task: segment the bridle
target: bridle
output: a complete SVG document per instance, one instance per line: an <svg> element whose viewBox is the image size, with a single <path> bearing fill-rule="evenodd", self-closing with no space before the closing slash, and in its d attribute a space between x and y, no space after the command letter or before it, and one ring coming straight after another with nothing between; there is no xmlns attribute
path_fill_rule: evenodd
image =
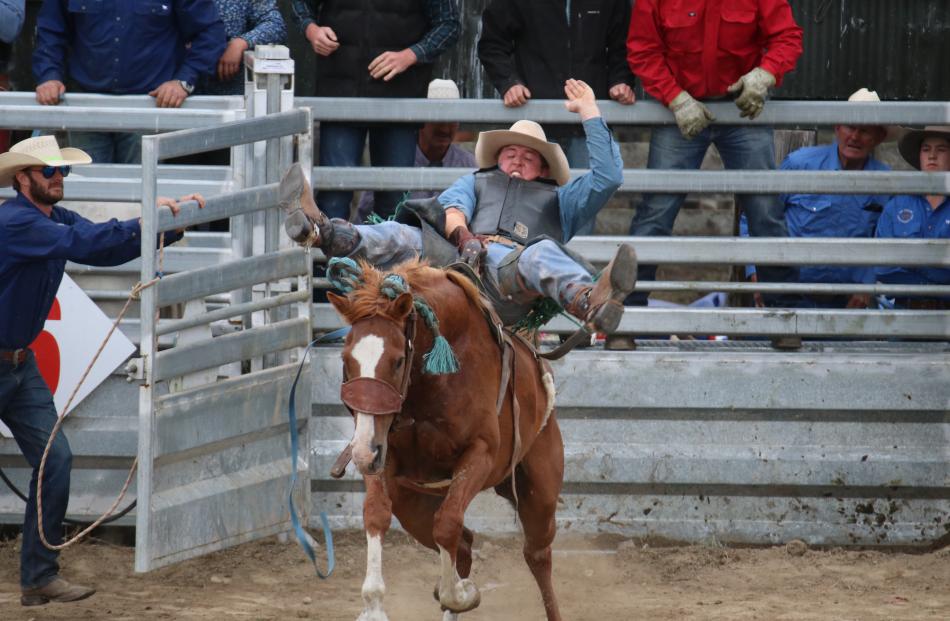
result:
<svg viewBox="0 0 950 621"><path fill-rule="evenodd" d="M412 311L406 318L404 327L405 345L405 357L402 377L398 388L387 381L371 377L360 377L350 380L345 377L341 387L341 400L355 417L356 412L377 416L391 415L399 412L406 397L413 361L413 344L416 328L416 311ZM396 324L396 321L383 315L380 316Z"/></svg>

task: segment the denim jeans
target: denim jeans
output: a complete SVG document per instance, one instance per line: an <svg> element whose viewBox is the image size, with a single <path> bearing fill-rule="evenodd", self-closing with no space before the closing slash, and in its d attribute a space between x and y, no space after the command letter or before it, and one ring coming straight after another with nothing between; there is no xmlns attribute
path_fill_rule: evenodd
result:
<svg viewBox="0 0 950 621"><path fill-rule="evenodd" d="M542 240L525 248L518 260L518 270L529 289L563 304L569 301L569 285L584 286L593 284L592 276L586 269L571 258L555 243L549 240ZM355 252L371 263L383 269L419 256L422 251L421 229L396 222L386 222L375 225L356 225L360 235L360 242ZM495 242L488 244L485 266L497 280L497 270L504 258L517 247Z"/></svg>
<svg viewBox="0 0 950 621"><path fill-rule="evenodd" d="M675 169L690 170L699 169L709 144L715 144L726 168L732 170L772 170L776 169L772 128L765 127L710 126L693 140L684 139L675 125L653 128L648 159L648 169ZM645 194L629 229L631 236L670 236L676 216L685 199L685 194ZM743 194L736 197L737 203L748 219L751 236L758 237L788 237L783 203L776 194ZM760 266L758 270L760 282L793 282L797 280L797 269L784 266ZM638 281L655 280L656 266L640 264L638 271ZM765 296L766 303L771 306L793 304L793 298L786 296ZM629 296L625 302L629 305L646 305L646 293L636 293Z"/></svg>
<svg viewBox="0 0 950 621"><path fill-rule="evenodd" d="M121 133L78 131L69 131L68 136L68 146L81 149L90 155L93 163L141 164L141 142L142 134L136 133Z"/></svg>
<svg viewBox="0 0 950 621"><path fill-rule="evenodd" d="M26 460L33 469L24 515L23 536L21 555L21 586L27 588L44 586L59 573L58 552L46 548L40 539L37 526L36 494L38 467L51 431L57 420L57 414L51 393L39 372L32 351L25 362L16 367L7 362L0 362L0 418L10 429ZM43 493L43 529L48 542L55 545L62 542L62 521L65 516L69 499L72 454L67 439L60 431L54 440L44 468Z"/></svg>
<svg viewBox="0 0 950 621"><path fill-rule="evenodd" d="M335 123L322 123L320 129L319 164L323 166L351 167L360 165L367 133L369 137L370 160L373 167L413 167L415 163L415 152L418 129L415 125L357 126ZM319 191L316 200L321 210L331 218L349 219L353 191ZM393 213L403 194L399 191L389 192L378 191L374 195L375 213L386 219Z"/></svg>

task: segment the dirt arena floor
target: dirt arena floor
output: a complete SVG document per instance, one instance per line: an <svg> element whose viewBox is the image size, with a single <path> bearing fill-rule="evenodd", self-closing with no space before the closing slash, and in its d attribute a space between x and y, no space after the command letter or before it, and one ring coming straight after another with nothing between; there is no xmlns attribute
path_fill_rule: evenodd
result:
<svg viewBox="0 0 950 621"><path fill-rule="evenodd" d="M564 620L583 621L626 620L826 620L845 621L950 619L950 548L928 553L908 554L874 551L768 548L654 547L641 542L608 537L586 538L564 535L556 541L555 578ZM298 545L271 538L141 575L132 572L133 549L94 541L66 551L63 561L63 575L98 587L99 592L84 602L24 608L18 604L18 541L0 542L0 620L140 620L167 619L205 621L313 619L323 621L354 621L361 610L360 589L365 566L365 540L361 532L336 533L337 569L328 581L320 581ZM543 610L533 581L520 555L520 540L477 537L473 575L482 591L481 607L461 617L465 621L544 620ZM384 572L388 589L386 608L391 621L442 620L431 594L438 572L436 555L395 532L384 547Z"/></svg>

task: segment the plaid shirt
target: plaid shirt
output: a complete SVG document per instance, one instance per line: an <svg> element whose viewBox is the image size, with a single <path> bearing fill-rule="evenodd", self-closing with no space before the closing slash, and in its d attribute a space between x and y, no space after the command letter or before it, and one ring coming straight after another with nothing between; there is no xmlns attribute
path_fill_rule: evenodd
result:
<svg viewBox="0 0 950 621"><path fill-rule="evenodd" d="M457 41L461 30L457 0L425 0L425 13L431 27L421 40L409 47L417 57L419 63L432 63L442 54ZM307 26L312 23L316 24L314 17L318 10L322 0L292 0L292 10L294 18L302 32L306 32Z"/></svg>

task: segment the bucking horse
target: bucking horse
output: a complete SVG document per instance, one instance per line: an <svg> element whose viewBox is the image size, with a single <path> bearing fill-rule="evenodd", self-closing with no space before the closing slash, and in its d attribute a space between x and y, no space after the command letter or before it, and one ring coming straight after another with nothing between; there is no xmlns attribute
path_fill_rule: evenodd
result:
<svg viewBox="0 0 950 621"><path fill-rule="evenodd" d="M480 592L471 578L473 532L464 525L465 510L479 492L491 488L513 504L524 530L523 555L538 585L548 621L561 620L552 581L552 543L556 532L555 513L564 471L563 443L554 410L555 390L551 370L528 343L502 329L487 300L467 277L452 270L432 268L416 260L384 273L364 262L358 264L349 259L332 259L328 275L347 295L327 294L331 304L351 327L342 351L343 366L342 401L354 416L355 432L348 450L367 487L363 513L367 544L367 573L361 590L365 606L357 621L384 621L383 540L394 514L410 536L439 554L441 565L435 595L448 621L480 605Z"/></svg>

